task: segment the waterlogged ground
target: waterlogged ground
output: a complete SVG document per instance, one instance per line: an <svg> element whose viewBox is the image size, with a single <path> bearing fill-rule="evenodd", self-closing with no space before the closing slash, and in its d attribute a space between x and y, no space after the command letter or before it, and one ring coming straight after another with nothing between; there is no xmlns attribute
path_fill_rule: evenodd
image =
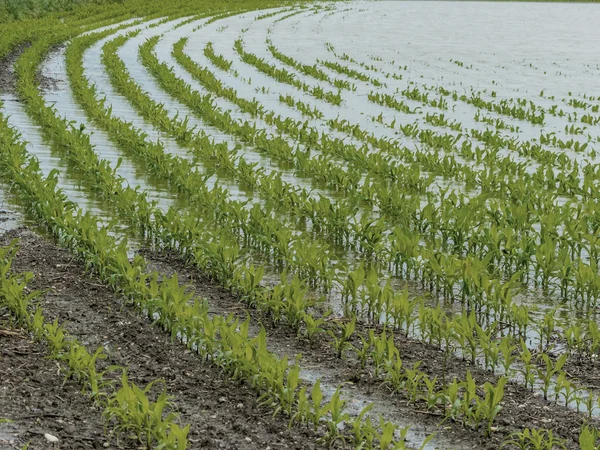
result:
<svg viewBox="0 0 600 450"><path fill-rule="evenodd" d="M188 38L182 51L192 62L210 71L222 88L231 88L239 99L256 100L268 112L361 148L361 136L330 127L329 120L347 123L376 138L395 143L422 156L451 157L454 164L467 167L472 173L497 172L500 167L458 151L465 142L483 146L479 132L497 133L505 141L497 155L523 165L526 174L535 174L545 163L516 144L544 142L544 150L578 162L581 172L600 163L596 152L600 144L600 33L600 9L590 4L456 2L381 2L329 3L246 12L216 19L186 17L172 20L130 21L102 28L114 31L83 52L83 72L116 119L130 122L148 142L160 144L168 154L190 161L196 173L207 175L207 184L228 190L230 200L245 202L245 209L273 200L258 189L250 189L221 169L205 165L185 144L147 117L117 88L104 59L104 46L120 36L130 36L116 52L134 83L153 101L165 108L170 121L185 119L190 131L205 133L214 144L226 144L266 176L280 176L281 181L337 203L345 193L272 157L258 145L203 117L161 85L160 77L148 68L140 52L147 39L158 38L153 50L156 58L198 94L213 94L212 107L227 112L233 121L264 129L268 139L281 138L296 150L311 151L312 159L324 156L316 142L312 145L280 130L264 116L253 115L198 80L171 52L181 38ZM127 309L95 279L86 276L82 267L49 242L17 227L25 223L5 186L0 192L0 231L14 230L3 238L20 237L23 241L15 269L32 271L37 277L32 289L48 290L41 304L47 316L66 322L68 330L86 344L106 347L111 364L128 364L140 385L162 376L179 406L183 422L191 424L191 448L311 448L321 446L307 427L287 427L288 420L259 408L249 386L226 381L222 375ZM243 303L175 255L155 253L124 224L117 222L112 233L129 238L131 256L138 252L147 258L150 268L166 275L176 273L210 303L211 313L249 318L253 337L265 326L271 351L282 357L303 354L301 379L310 386L319 378L326 397L331 398L340 382L349 415L356 418L367 404L375 403L369 417L379 416L400 427L410 427L405 440L414 449L430 434L434 434L426 449L497 449L504 438L527 427L549 428L565 439L566 448L578 448L577 440L586 409L578 402L567 400L562 387L554 389L561 404L541 398L542 383L537 379L532 390L524 386L517 360L491 438L457 420L444 422L440 408L426 411L393 392L355 358L339 359L328 341L310 342ZM94 149L130 187L138 187L164 211L174 206L187 213L189 203L170 183L152 175L144 163L126 153L79 103L69 81L65 45L53 49L43 62L37 78L45 103L89 137ZM0 418L8 414L14 422L0 425L0 444L43 443L43 433L55 434L67 445L94 448L106 442L99 428L100 414L91 404L75 408L77 397L43 401L37 383L59 391L61 376L38 379L12 377L9 384L31 400L5 410L15 399L4 389L0 396ZM77 172L71 169L62 150L52 146L50 134L36 123L19 96L13 65L25 46L0 63L0 110L37 158L44 175L58 169L58 185L70 200L109 223L114 217L109 205L94 198ZM418 367L430 377L464 380L468 369L480 386L486 381L497 383L504 370L491 373L482 357L469 366L458 351L449 356L422 341L423 333L415 327L410 337L394 336L406 367ZM594 318L598 311L580 309L528 280L515 289L513 301L531 307L531 315L539 320L552 308L559 307L555 316L564 324L576 317ZM483 188L445 174L442 165L429 164L418 176L433 179L424 192L407 194L436 206L447 191L480 197ZM0 321L2 360L13 375L20 366L32 372L51 370L26 357L43 351L20 334L5 331ZM587 395L598 396L597 359L569 359L567 374L585 387ZM347 323L340 284L327 291L312 288L308 295L323 300L317 311L333 310L326 323ZM386 266L379 273L397 293L406 288L411 298L424 295L427 306L439 304L429 285L398 277ZM359 251L328 245L329 264L341 279L364 260ZM410 124L433 135L455 137L454 147L440 151L399 128ZM293 82L279 79L242 59L239 42L243 50L292 75ZM282 207L279 218L298 237L314 225L297 223ZM267 261L263 285L276 285L280 278L279 268ZM384 329L386 316L356 326L365 337L370 327L380 333ZM359 208L347 220L378 216L379 207ZM524 341L535 353L540 336L534 328L523 333ZM339 104L325 101L314 93L319 89L341 95ZM463 304L457 301L441 305L450 316L462 312ZM403 107L372 101L373 94L397 99ZM556 327L557 346L552 358L564 351L561 325ZM557 205L585 200L560 194L554 199ZM351 163L335 155L330 161L348 171ZM206 51L208 44L228 66L219 65ZM265 257L248 250L247 260L260 264ZM93 417L82 430L75 423L88 412ZM388 161L415 168L396 154ZM503 103L508 107L501 111L484 105ZM350 341L358 350L362 343L355 335ZM562 173L561 164L554 164L551 173ZM369 143L369 156L381 151ZM291 59L293 65L276 55L274 50ZM292 107L283 97L299 103ZM55 411L70 410L64 417Z"/></svg>

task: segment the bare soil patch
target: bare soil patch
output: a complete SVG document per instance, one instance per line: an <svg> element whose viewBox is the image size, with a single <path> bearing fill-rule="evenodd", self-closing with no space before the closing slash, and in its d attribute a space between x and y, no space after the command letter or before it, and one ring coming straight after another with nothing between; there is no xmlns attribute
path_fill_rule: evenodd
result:
<svg viewBox="0 0 600 450"><path fill-rule="evenodd" d="M19 56L31 45L28 43L19 46L5 57L0 60L0 92L14 92L16 88L16 77L13 71L13 67Z"/></svg>
<svg viewBox="0 0 600 450"><path fill-rule="evenodd" d="M28 334L9 328L4 316L0 321L0 420L10 418L11 422L0 424L0 448L20 448L29 442L30 448L49 448L51 444L43 437L47 433L58 438L59 448L80 449L90 449L103 448L105 441L101 412L86 396L80 393L81 387L71 380L65 380L56 362L46 358L47 350L43 344L32 341Z"/></svg>

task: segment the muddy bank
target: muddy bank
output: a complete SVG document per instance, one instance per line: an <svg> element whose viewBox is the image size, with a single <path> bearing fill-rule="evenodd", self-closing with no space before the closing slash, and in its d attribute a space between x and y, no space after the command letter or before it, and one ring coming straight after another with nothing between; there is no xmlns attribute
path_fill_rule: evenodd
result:
<svg viewBox="0 0 600 450"><path fill-rule="evenodd" d="M5 92L15 93L16 88L16 77L13 70L13 67L15 63L25 50L31 46L31 44L27 43L20 45L10 53L3 58L0 58L0 93Z"/></svg>

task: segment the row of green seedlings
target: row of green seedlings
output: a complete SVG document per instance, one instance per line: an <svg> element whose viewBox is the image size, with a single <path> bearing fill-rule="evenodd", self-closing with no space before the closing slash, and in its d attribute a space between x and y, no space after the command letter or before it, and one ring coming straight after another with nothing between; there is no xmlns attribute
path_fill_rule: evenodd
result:
<svg viewBox="0 0 600 450"><path fill-rule="evenodd" d="M566 112L556 104L546 108L536 104L532 100L523 98L514 98L504 102L503 108L496 106L490 108L491 103L483 100L484 108L488 110L523 120L523 115L525 115L527 120L533 124L543 124L541 117L547 114L561 118L566 117L569 122L580 122L589 125L597 125L600 121L600 117L588 113L579 117L577 111L570 112ZM474 104L480 104L482 92L475 92L472 88L471 97L469 98L465 95L459 95L455 90L450 94L455 100L458 99L464 102ZM514 114L514 110L502 110L510 105L517 109L518 113ZM494 98L498 95L493 90L490 95ZM542 91L540 96L544 96Z"/></svg>
<svg viewBox="0 0 600 450"><path fill-rule="evenodd" d="M502 119L487 115L482 115L478 109L473 119L477 122L482 122L492 126L497 130L508 130L514 133L518 133L521 131L520 127L516 125L512 125L507 123Z"/></svg>
<svg viewBox="0 0 600 450"><path fill-rule="evenodd" d="M157 448L180 450L187 448L187 436L190 426L181 427L177 422L179 418L165 385L154 402L150 399L153 386L161 381L150 382L144 389L128 381L126 368L112 366L105 371L98 370L98 362L107 357L102 347L91 353L65 330L56 319L51 323L46 322L41 309L34 306L36 298L40 295L40 291L28 292L27 285L33 277L32 273L15 274L11 271L13 260L19 248L17 242L13 241L9 246L0 248L0 307L6 307L13 318L15 326L27 329L39 340L47 344L51 353L50 357L66 364L65 379L72 379L83 385L82 393L86 393L102 411L106 422L111 425L117 436L135 437L146 449ZM122 371L120 388L105 375L117 371Z"/></svg>
<svg viewBox="0 0 600 450"><path fill-rule="evenodd" d="M260 14L253 19L256 21L263 20L272 17L285 13L290 13L288 12L293 11L296 9L300 9L300 11L296 11L295 14L302 12L307 9L308 9L308 5L297 5L299 6L294 6L287 8L277 8L270 12ZM313 7L313 10L319 10L319 5Z"/></svg>
<svg viewBox="0 0 600 450"><path fill-rule="evenodd" d="M562 149L570 149L577 153L583 153L588 147L588 142L582 144L579 140L571 139L564 141L556 136L556 132L551 132L544 135L542 132L539 140L541 145L551 145L555 147ZM571 127L565 126L565 131L566 131L572 134L577 131L582 129L578 128L574 128L574 124ZM595 150L589 151L589 156L592 158L596 156Z"/></svg>
<svg viewBox="0 0 600 450"><path fill-rule="evenodd" d="M542 285L544 282L545 281L542 281Z"/></svg>
<svg viewBox="0 0 600 450"><path fill-rule="evenodd" d="M373 72L381 74L387 79L391 78L397 80L401 80L403 79L402 75L394 72L387 72L382 70L371 64L370 65L356 60L347 54L345 53L340 54L336 52L335 48L332 44L327 42L325 45L326 50L331 53L338 59L344 62L348 62L358 66L362 69L368 72ZM347 75L353 78L359 79L368 77L363 73L351 69L346 65L341 65L340 69L342 74L344 70L348 69ZM409 67L405 66L401 69L406 71ZM334 60L333 65L337 67ZM331 69L337 71L336 69Z"/></svg>
<svg viewBox="0 0 600 450"><path fill-rule="evenodd" d="M421 92L415 85L412 89L408 87L401 91L397 87L395 94L399 94L408 99L429 106L443 110L447 110L448 106L446 100L442 97L435 99L430 99L427 92ZM372 102L382 106L386 106L405 113L416 113L416 109L414 109L410 112L408 106L402 101L398 101L395 96L395 95L373 91L368 94L368 99Z"/></svg>
<svg viewBox="0 0 600 450"><path fill-rule="evenodd" d="M587 125L594 126L598 125L600 122L600 116L594 115L588 113L581 116L579 120L583 123ZM557 107L555 104L550 111L561 117L566 116L562 109L556 114ZM567 116L570 122L577 121L577 116L576 112L572 117L570 113L566 113ZM598 108L600 108L600 105L595 105L591 107L593 112L598 112ZM583 131L587 129L587 127L583 127ZM596 137L596 141L598 142L599 137Z"/></svg>
<svg viewBox="0 0 600 450"><path fill-rule="evenodd" d="M591 109L591 111L596 113L600 112L600 105L596 104L592 104L585 101L571 97L568 99L563 99L564 103L575 108L587 110L587 109ZM584 93L585 100L587 96ZM594 101L593 98L589 100Z"/></svg>
<svg viewBox="0 0 600 450"><path fill-rule="evenodd" d="M588 143L573 139L564 140L557 138L555 132L550 132L546 134L540 131L540 136L537 142L535 140L521 142L518 138L513 136L501 135L498 131L494 132L488 129L483 131L474 129L471 129L469 134L472 138L477 139L491 146L497 146L504 147L512 151L517 151L519 156L531 158L533 161L555 165L563 161L569 154L565 152L556 152L546 149L549 146L563 150L570 150L576 153L584 153L588 148ZM571 127L566 126L565 130L571 134L579 130L572 125ZM496 119L496 124L501 123L496 128L508 128L508 126L499 119ZM591 149L587 155L592 158L596 156L595 150ZM483 119L486 121L491 119Z"/></svg>
<svg viewBox="0 0 600 450"><path fill-rule="evenodd" d="M536 105L529 99L521 98L517 98L512 101L518 104L524 106L529 104L532 109L534 108L542 110L551 115L557 117L567 117L569 122L578 122L578 111L566 112L562 109L558 110L559 105L555 104L548 108L543 108L542 106ZM594 116L590 114L587 114L581 117L581 122L586 123L590 125L596 125L600 119L598 116ZM543 97L544 96L542 91L540 96ZM591 112L597 112L596 110ZM551 99L554 100L553 96Z"/></svg>
<svg viewBox="0 0 600 450"><path fill-rule="evenodd" d="M280 94L279 98L280 102L287 104L289 107L298 109L303 115L312 119L321 119L324 117L323 113L314 106L311 109L311 106L301 101L296 99L288 94L284 95Z"/></svg>
<svg viewBox="0 0 600 450"><path fill-rule="evenodd" d="M244 52L243 45L241 40L236 40L234 47L241 57L243 61L254 65L264 72L272 75L277 81L286 83L292 85L318 99L320 99L337 106L341 105L342 99L340 92L335 93L331 91L327 91L318 86L311 86L297 79L293 74L286 70L267 63L264 59L260 58L253 54Z"/></svg>
<svg viewBox="0 0 600 450"><path fill-rule="evenodd" d="M545 121L545 114L544 110L539 108L531 102L526 106L509 99L502 99L498 101L487 101L479 94L473 94L469 97L465 94L458 96L455 92L453 98L474 106L474 107L510 117L536 125L544 125Z"/></svg>
<svg viewBox="0 0 600 450"><path fill-rule="evenodd" d="M431 411L441 410L445 418L460 423L466 427L478 429L483 425L487 437L492 433L494 421L502 409L500 404L504 396L504 388L508 378L500 377L496 385L488 382L479 387L468 370L465 381L458 381L455 377L452 382L440 381L437 377L429 378L427 374L419 370L420 362L415 363L412 367L405 367L398 348L395 343L393 334L384 331L377 336L372 329L367 337L359 336L363 345L355 349L364 368L370 358L373 362L375 378L390 386L393 391L405 397L409 403L418 406L424 406ZM353 336L356 318L342 326L342 334L335 340L346 343L339 347L340 356L344 347L349 346L348 342ZM484 395L480 396L482 390Z"/></svg>
<svg viewBox="0 0 600 450"><path fill-rule="evenodd" d="M379 81L377 78L371 77L361 72L354 70L347 66L334 61L329 61L325 60L317 59L317 62L327 68L338 73L345 75L350 78L354 79L371 84L376 87L388 86L383 82Z"/></svg>
<svg viewBox="0 0 600 450"><path fill-rule="evenodd" d="M524 107L529 106L531 110L543 111L544 113L561 118L566 117L569 122L578 122L580 121L585 124L591 125L595 125L600 121L600 117L589 114L585 114L579 118L578 111L566 112L561 108L560 110L558 104L554 104L551 106L545 108L539 105L535 104L532 100L523 98L517 98L512 100L512 102ZM555 100L555 96L545 96L543 89L539 96L551 100ZM497 95L494 91L492 93L493 98ZM480 92L475 95L480 96L482 92ZM453 92L452 95L456 96L457 94ZM569 105L572 106L576 109L576 105Z"/></svg>
<svg viewBox="0 0 600 450"><path fill-rule="evenodd" d="M347 350L354 351L364 368L370 360L374 366L374 376L416 405L421 405L432 411L440 413L448 420L460 422L465 426L477 428L484 424L488 435L494 430L492 416L496 416L501 410L501 403L507 378L502 376L495 386L489 382L484 384L485 398L477 399L477 387L471 375L468 371L465 382L459 382L456 378L449 382L445 380L431 379L418 369L419 363L410 368L403 367L393 335L385 330L378 336L371 329L367 336L362 335L354 336L354 341L361 344L356 346L350 343L353 339L355 319L344 326L340 336L334 336L341 354ZM505 439L502 448L514 446L525 449L537 448L553 448L552 445L545 447L532 446L538 438L540 442L560 444L567 442L559 437L552 441L552 430L526 430L514 433ZM588 425L583 425L580 437L581 449L594 449L599 436L596 430ZM565 379L564 371L558 377L556 392L562 392L567 402L583 402L571 391L573 384L561 384ZM545 354L544 359L549 366L548 374L544 374L544 381L551 379L560 370L564 360L558 361L554 368ZM535 370L535 364L529 364L523 371L524 376L530 378L530 373ZM502 353L510 356L515 347L504 349L505 339L501 343ZM477 326L473 315L467 326ZM523 354L531 355L527 347L523 345ZM590 412L588 420L592 418ZM589 407L593 408L593 402Z"/></svg>
<svg viewBox="0 0 600 450"><path fill-rule="evenodd" d="M507 448L511 449L515 448L523 450L554 450L559 449L566 450L568 447L568 441L560 437L553 434L552 430L544 429L533 429L525 428L523 431L514 433L502 443L501 448L503 449ZM579 438L579 446L580 450L596 450L600 448L597 444L600 437L599 431L595 428L584 425L581 430Z"/></svg>
<svg viewBox="0 0 600 450"><path fill-rule="evenodd" d="M451 121L442 112L441 114L435 113L426 113L424 119L425 122L438 127L446 127L454 131L458 132L462 131L462 124L456 121L457 120Z"/></svg>
<svg viewBox="0 0 600 450"><path fill-rule="evenodd" d="M295 406L301 392L306 393L306 389L299 386L298 377L300 370L297 364L290 365L286 358L280 359L266 350L266 335L263 329L255 339L248 337L248 322L240 323L236 320L209 314L206 302L194 299L185 286L180 286L176 276L160 280L157 273L149 274L145 272L143 259L137 255L132 262L128 259L126 239L117 244L107 228L98 228L97 219L87 214L73 213L74 205L66 205L64 194L56 190L56 173L46 180L41 179L38 162L33 159L26 160L24 146L14 144L15 137L6 123L0 128L9 139L11 152L2 159L3 169L21 170L20 176L13 180L13 186L30 212L60 238L62 244L66 246L90 268L95 270L104 281L130 301L149 317L170 332L174 338L180 336L190 347L224 369L232 376L247 380L262 393L261 401L279 411L285 411L296 421L308 422L318 427L320 423L326 427L325 439L332 442L341 436L340 424L345 421L355 434L369 436L372 442L385 442L400 449L404 448L402 442L393 442L388 435L394 436L395 426L383 421L384 429L378 437L376 428L362 430L361 422L353 422L343 410L345 401L341 399L339 388L329 402L325 404L319 386L313 387L310 410L296 410ZM11 170L6 170L7 176L14 175Z"/></svg>
<svg viewBox="0 0 600 450"><path fill-rule="evenodd" d="M499 371L509 378L520 375L526 389L538 388L547 400L553 398L556 403L562 397L566 407L575 404L578 411L584 409L590 420L596 406L600 407L600 399L571 381L563 368L570 354L566 353L557 358L553 356L555 345L564 340L570 349L575 350L575 336L581 345L579 356L598 348L600 333L594 319L586 322L588 328L584 331L582 325L566 328L566 323L561 324L556 318L556 309L548 311L538 319L533 320L526 309L512 303L510 313L483 324L479 321L474 311L453 315L447 314L439 305L434 308L427 306L426 300L421 297L409 298L409 291L395 292L388 281L384 286L373 268L368 273L362 267L349 274L343 292L344 305L351 315L361 312L374 315L388 327L408 336L413 336L440 349L444 355L444 367L451 356L456 354L473 365L479 364L494 375ZM361 339L363 345L360 349L351 345L352 332L344 330L339 338L334 336L334 345L340 357L347 348L354 348L364 368L373 341ZM528 347L528 343L534 344L537 337L537 348L533 351ZM556 336L561 336L561 327L566 338L557 340Z"/></svg>
<svg viewBox="0 0 600 450"><path fill-rule="evenodd" d="M451 122L443 113L426 113L423 119L425 122L437 127L445 127L458 132L462 131L463 127L461 123L455 120ZM395 117L388 125L384 120L383 112L376 116L372 116L371 119L373 122L377 122L383 124L387 127L394 129L396 124L397 119ZM354 133L358 133L359 128L353 128ZM414 133L412 126L411 125L410 131ZM413 124L416 125L416 122Z"/></svg>

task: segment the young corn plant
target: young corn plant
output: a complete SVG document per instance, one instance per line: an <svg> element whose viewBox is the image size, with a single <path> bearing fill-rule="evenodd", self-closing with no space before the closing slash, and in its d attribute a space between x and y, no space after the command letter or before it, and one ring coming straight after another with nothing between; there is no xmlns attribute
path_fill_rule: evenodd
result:
<svg viewBox="0 0 600 450"><path fill-rule="evenodd" d="M355 418L350 420L351 432L355 442L363 444L364 448L373 448L375 440L377 436L377 429L373 424L371 418L366 415L373 409L374 404L372 403L364 408Z"/></svg>
<svg viewBox="0 0 600 450"><path fill-rule="evenodd" d="M85 347L74 341L70 341L68 347L68 351L64 352L57 357L67 361L69 368L65 378L74 378L79 382L84 384L84 390L89 389L91 398L96 400L102 393L108 385L106 381L103 381L104 373L97 373L97 360L106 358L103 347L99 347L93 354L90 354ZM112 366L109 370L114 370Z"/></svg>
<svg viewBox="0 0 600 450"><path fill-rule="evenodd" d="M120 434L132 434L149 449L156 447L166 449L166 442L170 442L173 449L185 449L187 444L187 435L189 431L189 425L181 429L175 422L178 415L170 409L172 406L165 390L161 391L156 401L151 401L148 396L155 382L150 383L143 389L128 381L127 375L124 371L121 380L122 386L108 398L107 406L103 414L108 422L114 422L116 432Z"/></svg>
<svg viewBox="0 0 600 450"><path fill-rule="evenodd" d="M332 397L327 406L330 417L328 424L328 432L325 438L326 442L332 443L338 439L344 440L341 430L341 426L343 422L347 422L350 417L345 411L346 400L341 399L341 389L338 387Z"/></svg>
<svg viewBox="0 0 600 450"><path fill-rule="evenodd" d="M489 436L493 430L492 428L493 422L503 407L500 404L504 396L504 388L507 381L507 377L501 377L498 381L497 385L495 386L488 382L484 384L483 388L485 391L485 397L482 401L478 400L477 408L475 413L476 417L476 422L485 421L486 423L486 435Z"/></svg>
<svg viewBox="0 0 600 450"><path fill-rule="evenodd" d="M519 358L522 364L520 371L522 375L524 380L525 387L527 390L528 386L533 392L536 375L535 377L536 371L535 358L523 339L521 339L521 352Z"/></svg>
<svg viewBox="0 0 600 450"><path fill-rule="evenodd" d="M350 340L355 331L356 323L357 319L355 315L349 322L343 323L338 326L338 331L328 330L328 334L330 335L333 340L333 344L338 358L342 358L344 351L352 347Z"/></svg>
<svg viewBox="0 0 600 450"><path fill-rule="evenodd" d="M579 444L581 450L598 450L600 447L598 444L600 438L600 434L597 429L591 427L585 424L582 428L579 438Z"/></svg>
<svg viewBox="0 0 600 450"><path fill-rule="evenodd" d="M513 433L506 439L502 443L501 448L517 449L524 450L553 450L562 449L566 450L566 441L559 437L554 437L552 430L540 429L532 429L526 428L522 431Z"/></svg>
<svg viewBox="0 0 600 450"><path fill-rule="evenodd" d="M517 357L515 353L517 346L511 344L513 340L512 336L505 336L501 341L498 347L502 355L502 359L504 374L505 376L510 377L512 371L511 367Z"/></svg>
<svg viewBox="0 0 600 450"><path fill-rule="evenodd" d="M50 345L52 353L52 357L57 357L62 354L64 349L68 347L68 341L64 338L66 338L66 333L63 327L59 324L58 319L55 319L53 323L44 325L44 336L47 341Z"/></svg>
<svg viewBox="0 0 600 450"><path fill-rule="evenodd" d="M15 320L17 326L28 327L30 318L28 308L32 300L40 294L37 290L27 294L25 290L27 285L33 278L33 273L11 274L12 264L14 258L19 248L16 240L14 240L7 246L0 248L0 302L6 306Z"/></svg>
<svg viewBox="0 0 600 450"><path fill-rule="evenodd" d="M540 358L544 364L542 367L537 368L538 377L542 382L542 386L541 388L544 395L544 399L547 400L550 387L555 376L562 374L562 369L566 362L568 357L568 354L562 354L554 363L552 358L545 353L541 353Z"/></svg>
<svg viewBox="0 0 600 450"><path fill-rule="evenodd" d="M324 397L320 385L320 379L318 379L313 386L311 393L310 402L311 400L309 418L313 425L315 433L324 417L329 411L329 404L322 406Z"/></svg>

